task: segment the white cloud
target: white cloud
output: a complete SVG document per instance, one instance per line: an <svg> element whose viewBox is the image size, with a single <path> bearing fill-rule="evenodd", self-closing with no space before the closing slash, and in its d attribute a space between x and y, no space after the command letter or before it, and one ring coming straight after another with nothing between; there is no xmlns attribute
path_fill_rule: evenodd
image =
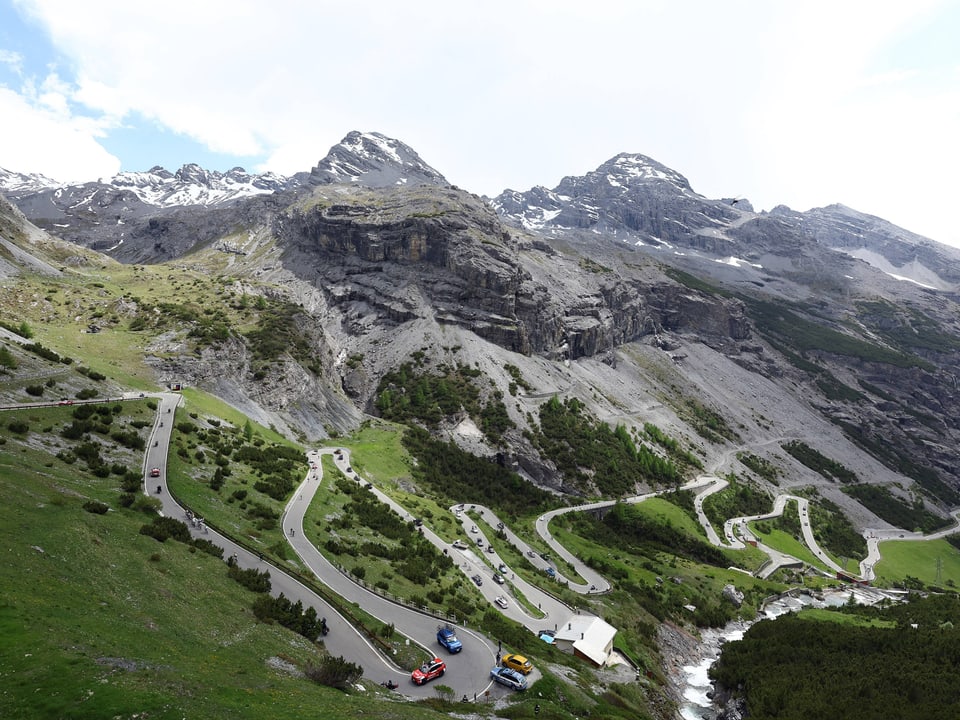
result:
<svg viewBox="0 0 960 720"><path fill-rule="evenodd" d="M12 171L40 173L63 182L88 179L92 177L113 175L120 170L120 160L109 154L96 140L99 128L87 118L73 117L28 103L20 93L0 87L0 114L3 118L4 131L0 135L0 166Z"/></svg>
<svg viewBox="0 0 960 720"><path fill-rule="evenodd" d="M1 48L0 49L0 64L7 66L15 75L21 75L23 68L23 57L17 52Z"/></svg>

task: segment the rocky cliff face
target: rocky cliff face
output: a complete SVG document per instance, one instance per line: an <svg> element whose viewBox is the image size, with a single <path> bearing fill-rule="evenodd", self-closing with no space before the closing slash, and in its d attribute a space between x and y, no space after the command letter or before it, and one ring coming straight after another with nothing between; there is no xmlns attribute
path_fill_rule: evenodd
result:
<svg viewBox="0 0 960 720"><path fill-rule="evenodd" d="M430 314L440 322L460 324L497 343L524 353L531 351L526 321L536 322L527 316L530 303L518 302L518 295L543 300L544 290L533 285L515 262L512 241L489 210L470 195L451 189L429 191L399 189L373 194L363 188L345 195L341 190L327 195L319 188L308 201L277 217L273 229L284 250L284 264L299 276L322 288L335 305L369 308L381 324L397 325Z"/></svg>
<svg viewBox="0 0 960 720"><path fill-rule="evenodd" d="M471 195L451 188L427 191L399 189L373 194L363 189L346 194L341 187L334 194L320 190L276 219L273 230L284 249L284 264L294 272L323 290L331 303L347 312L371 311L381 326L396 326L427 316L441 323L459 325L508 350L572 359L597 355L660 329L698 332L735 341L749 337L749 326L738 303L705 298L662 277L659 284L649 285L628 274L586 272L577 265L538 282L529 269L531 261L540 265L556 253L543 253L506 230L487 206Z"/></svg>

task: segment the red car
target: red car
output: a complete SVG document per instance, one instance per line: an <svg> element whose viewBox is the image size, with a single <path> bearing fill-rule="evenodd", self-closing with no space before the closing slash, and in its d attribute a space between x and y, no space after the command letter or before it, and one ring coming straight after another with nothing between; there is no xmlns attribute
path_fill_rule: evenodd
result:
<svg viewBox="0 0 960 720"><path fill-rule="evenodd" d="M150 477L158 477L160 476L160 472L159 468L152 468L150 472Z"/></svg>
<svg viewBox="0 0 960 720"><path fill-rule="evenodd" d="M436 657L432 660L424 663L421 667L414 670L411 676L412 681L419 686L429 681L442 676L445 672L446 667L444 661Z"/></svg>

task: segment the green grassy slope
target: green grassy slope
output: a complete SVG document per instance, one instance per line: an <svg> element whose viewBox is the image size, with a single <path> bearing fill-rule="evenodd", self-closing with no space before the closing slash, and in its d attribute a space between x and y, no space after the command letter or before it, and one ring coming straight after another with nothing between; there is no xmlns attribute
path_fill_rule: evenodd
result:
<svg viewBox="0 0 960 720"><path fill-rule="evenodd" d="M0 718L150 717L155 718L371 717L434 717L430 709L345 694L302 679L295 669L320 658L320 650L301 637L276 626L257 622L250 609L254 595L227 577L224 562L170 540L162 544L138 531L150 518L139 510L118 508L118 477L98 478L78 466L55 460L41 446L54 436L35 429L21 436L8 430L10 420L25 413L0 415L0 546L5 549L0 571L0 673L5 691L0 694ZM69 421L69 408L50 409L43 423L51 425ZM84 511L83 504L92 498L112 506L104 516ZM128 465L137 461L134 453L111 449L111 459Z"/></svg>

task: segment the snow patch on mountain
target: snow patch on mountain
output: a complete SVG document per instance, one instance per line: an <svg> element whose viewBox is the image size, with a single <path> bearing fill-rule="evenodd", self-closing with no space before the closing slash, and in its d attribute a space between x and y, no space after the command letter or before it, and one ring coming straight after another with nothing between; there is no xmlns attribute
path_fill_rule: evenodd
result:
<svg viewBox="0 0 960 720"><path fill-rule="evenodd" d="M688 186L687 181L677 173L645 156L636 154L621 154L612 159L609 164L618 170L616 174L607 176L611 183L617 182L617 178L655 179L664 180L680 185Z"/></svg>
<svg viewBox="0 0 960 720"><path fill-rule="evenodd" d="M173 174L158 165L146 172L123 172L109 179L101 179L101 183L120 189L131 190L142 202L159 207L198 205L211 206L245 197L272 193L285 189L289 183L287 178L271 173L259 175L250 174L240 167L236 167L225 173L206 170L195 164L186 164Z"/></svg>
<svg viewBox="0 0 960 720"><path fill-rule="evenodd" d="M41 175L26 175L0 169L0 192L20 197L30 194L53 190L52 196L58 200L73 187L82 195L70 204L70 209L89 205L101 191L129 191L146 204L162 208L195 205L212 206L249 196L273 193L287 188L294 184L290 179L271 173L256 175L248 173L238 166L225 173L206 170L195 164L186 164L173 174L158 165L145 172L122 172L110 178L101 178L96 182L73 185L61 183Z"/></svg>
<svg viewBox="0 0 960 720"><path fill-rule="evenodd" d="M921 287L934 290L953 290L953 285L942 278L935 272L916 259L902 266L895 266L880 253L864 248L852 248L833 248L833 249L864 261L897 280L911 282Z"/></svg>
<svg viewBox="0 0 960 720"><path fill-rule="evenodd" d="M62 183L47 177L41 174L24 174L15 172L0 168L0 192L5 193L15 193L33 192L49 188L60 186Z"/></svg>
<svg viewBox="0 0 960 720"><path fill-rule="evenodd" d="M740 258L729 256L724 258L714 259L715 262L739 268L745 265L753 268L762 269L762 264L754 263Z"/></svg>

